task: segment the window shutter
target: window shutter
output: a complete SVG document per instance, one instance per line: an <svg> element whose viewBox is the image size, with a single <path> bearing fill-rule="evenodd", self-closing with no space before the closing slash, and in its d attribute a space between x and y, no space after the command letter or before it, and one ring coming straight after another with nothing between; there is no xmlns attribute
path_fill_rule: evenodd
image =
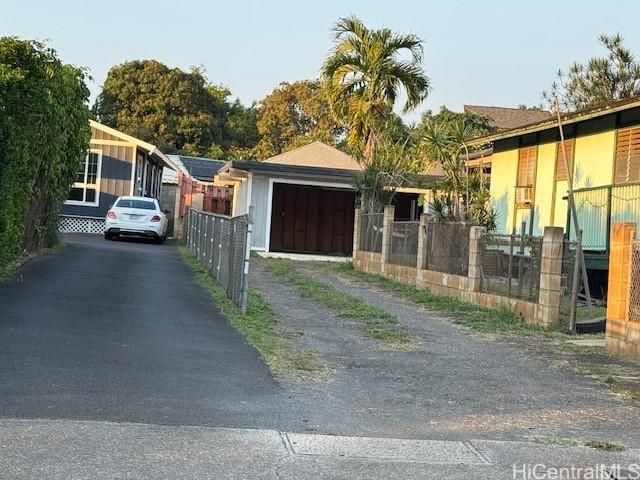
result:
<svg viewBox="0 0 640 480"><path fill-rule="evenodd" d="M615 164L614 173L614 183L619 184L635 182L640 182L640 127L618 130L617 139Z"/></svg>
<svg viewBox="0 0 640 480"><path fill-rule="evenodd" d="M562 152L563 146L562 142L557 143L556 155L555 178L557 180L567 180L567 171L565 167L564 157ZM564 147L566 152L567 160L570 169L574 168L573 167L574 157L574 139L568 139L564 141Z"/></svg>
<svg viewBox="0 0 640 480"><path fill-rule="evenodd" d="M535 169L537 147L522 148L519 151L519 157L517 186L522 187L532 187L534 183Z"/></svg>

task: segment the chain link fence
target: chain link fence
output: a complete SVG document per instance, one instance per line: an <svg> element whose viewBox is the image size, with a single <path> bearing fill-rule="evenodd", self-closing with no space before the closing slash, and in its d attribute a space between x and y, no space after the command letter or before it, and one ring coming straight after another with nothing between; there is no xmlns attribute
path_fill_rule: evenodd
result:
<svg viewBox="0 0 640 480"><path fill-rule="evenodd" d="M186 217L187 221L185 228L187 246L209 272L224 288L228 297L244 311L246 307L247 298L251 226L248 215L232 217L189 209Z"/></svg>
<svg viewBox="0 0 640 480"><path fill-rule="evenodd" d="M389 263L406 266L416 267L417 261L418 244L419 222L403 221L390 221L391 241L389 259Z"/></svg>
<svg viewBox="0 0 640 480"><path fill-rule="evenodd" d="M470 230L472 225L465 222L440 222L434 221L427 223L425 230L424 253L425 263L424 268L430 270L464 276L468 276L469 244Z"/></svg>
<svg viewBox="0 0 640 480"><path fill-rule="evenodd" d="M525 235L507 235L486 233L480 237L481 271L482 291L510 298L534 302L538 302L542 245L542 237Z"/></svg>
<svg viewBox="0 0 640 480"><path fill-rule="evenodd" d="M360 227L360 236L359 249L363 251L381 253L382 251L382 243L383 223L384 213L367 213L365 214L361 214Z"/></svg>
<svg viewBox="0 0 640 480"><path fill-rule="evenodd" d="M630 267L631 269L629 290L628 320L634 322L640 322L640 242L635 242L632 247L632 254Z"/></svg>

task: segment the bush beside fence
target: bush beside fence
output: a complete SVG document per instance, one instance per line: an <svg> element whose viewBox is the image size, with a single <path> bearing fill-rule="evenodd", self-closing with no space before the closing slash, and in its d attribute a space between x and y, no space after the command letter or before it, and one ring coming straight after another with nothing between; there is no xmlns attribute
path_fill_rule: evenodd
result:
<svg viewBox="0 0 640 480"><path fill-rule="evenodd" d="M189 209L186 218L187 222L185 228L185 241L190 250L225 290L229 298L244 311L246 307L248 288L249 263L251 234L251 225L248 215L232 217Z"/></svg>

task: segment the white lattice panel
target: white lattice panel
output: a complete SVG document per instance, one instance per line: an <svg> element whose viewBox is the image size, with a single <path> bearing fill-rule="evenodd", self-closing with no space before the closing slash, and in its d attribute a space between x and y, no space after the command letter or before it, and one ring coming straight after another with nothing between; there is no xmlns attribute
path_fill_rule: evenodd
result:
<svg viewBox="0 0 640 480"><path fill-rule="evenodd" d="M58 228L59 231L65 233L77 233L98 234L102 234L104 231L104 219L89 217L72 216L60 215L59 219Z"/></svg>

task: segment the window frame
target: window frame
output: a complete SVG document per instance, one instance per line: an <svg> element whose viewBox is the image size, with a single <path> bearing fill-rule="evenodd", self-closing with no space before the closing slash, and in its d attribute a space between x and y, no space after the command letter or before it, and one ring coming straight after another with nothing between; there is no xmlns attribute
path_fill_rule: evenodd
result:
<svg viewBox="0 0 640 480"><path fill-rule="evenodd" d="M64 205L90 206L98 206L100 198L100 184L101 178L102 156L102 149L89 149L85 157L84 164L84 182L73 182L71 188L79 188L83 189L83 200L65 200ZM98 155L96 175L96 184L87 183L88 171L89 155L93 153ZM87 202L86 199L87 186L95 187L95 198L93 202Z"/></svg>
<svg viewBox="0 0 640 480"><path fill-rule="evenodd" d="M640 125L631 125L621 128L616 129L615 138L614 158L613 162L612 183L614 185L625 185L636 184L640 182L640 172L636 172L637 179L630 179L632 171L631 170L631 157L632 135L635 131L636 134L640 133ZM629 144L625 162L627 171L625 176L626 178L622 181L618 181L619 154L618 154L620 138L620 134L629 131Z"/></svg>
<svg viewBox="0 0 640 480"><path fill-rule="evenodd" d="M535 144L531 145L518 147L518 162L516 170L515 203L515 209L531 209L535 201L535 187L537 171L537 165L539 146L540 145ZM532 180L530 185L520 185L521 151L534 149ZM518 201L518 196L519 198L518 190L526 188L530 189L532 198L531 203Z"/></svg>
<svg viewBox="0 0 640 480"><path fill-rule="evenodd" d="M566 170L563 174L558 172L558 166L561 165L564 169L564 159L562 151L563 147L563 142L559 140L556 144L556 161L554 167L554 181L568 181L569 174ZM567 152L567 162L571 171L571 175L573 179L573 173L575 166L575 158L576 138L565 138L564 143L571 142L571 148Z"/></svg>

